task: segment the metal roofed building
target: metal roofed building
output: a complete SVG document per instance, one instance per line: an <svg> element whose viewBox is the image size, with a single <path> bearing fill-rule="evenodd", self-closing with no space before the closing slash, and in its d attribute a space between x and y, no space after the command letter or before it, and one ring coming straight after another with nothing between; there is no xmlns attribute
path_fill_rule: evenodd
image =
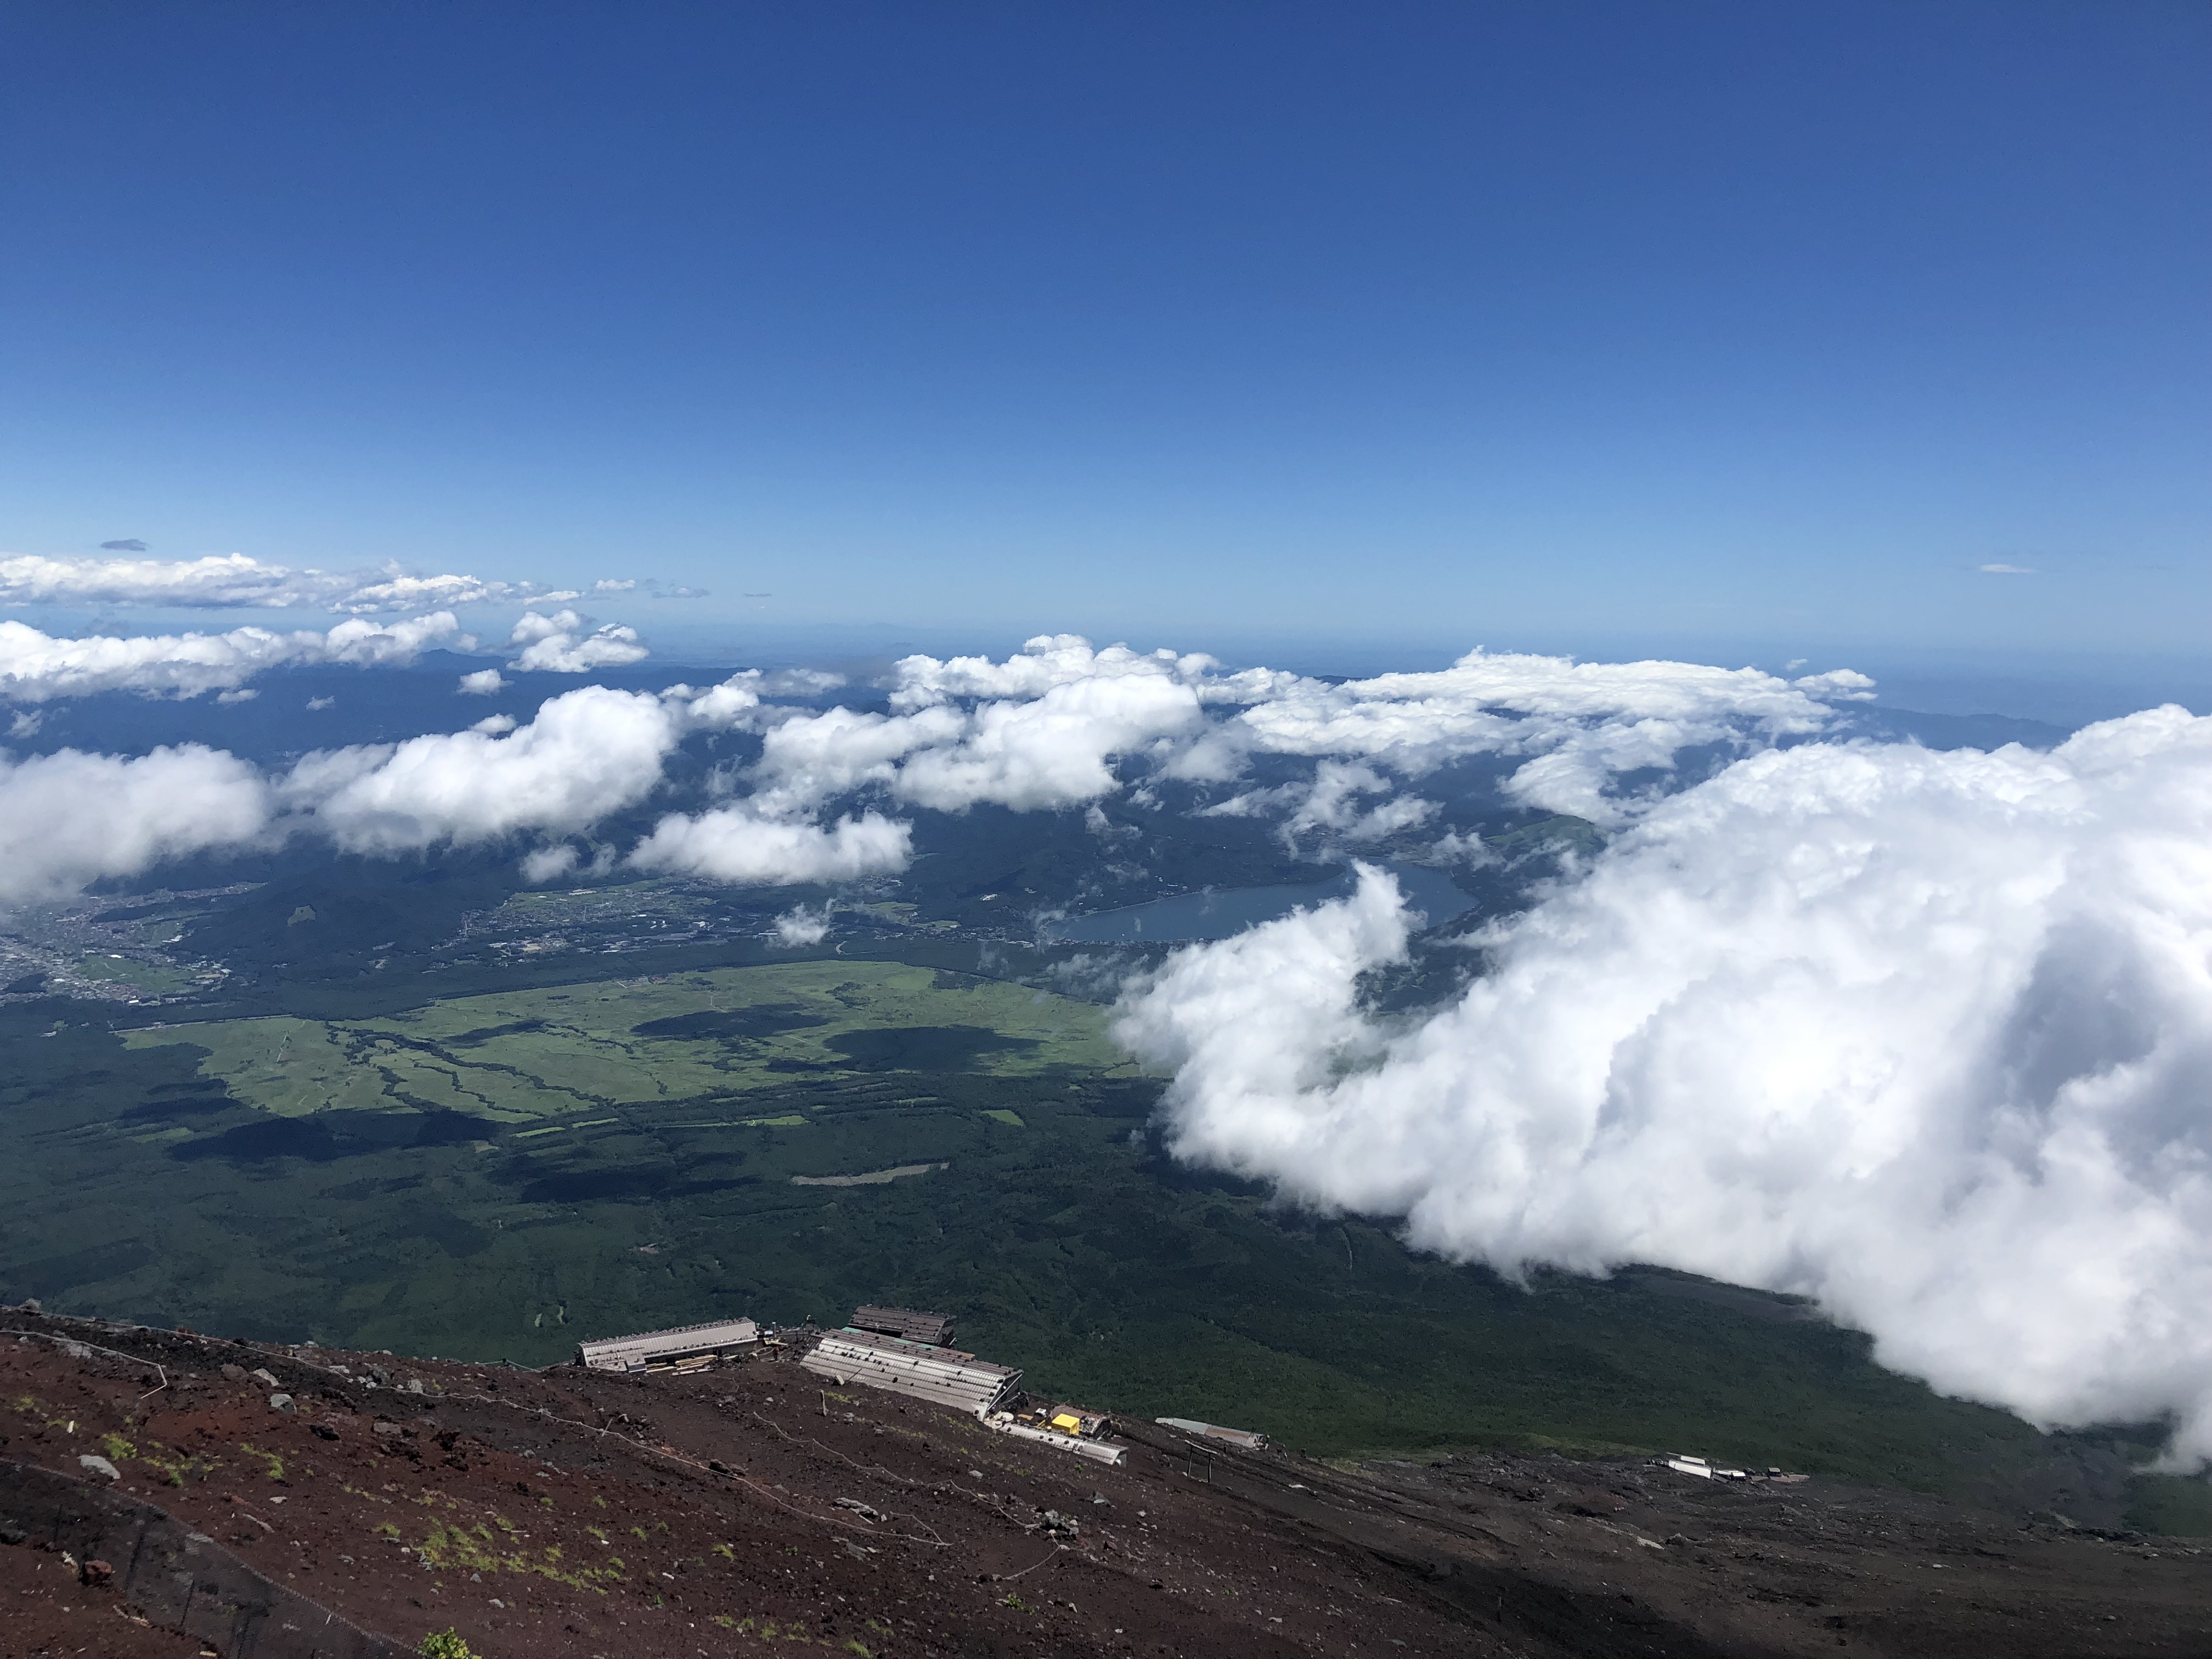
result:
<svg viewBox="0 0 2212 1659"><path fill-rule="evenodd" d="M869 1304L856 1308L848 1323L851 1328L898 1338L905 1340L935 1346L949 1345L954 1325L953 1316L939 1313Z"/></svg>
<svg viewBox="0 0 2212 1659"><path fill-rule="evenodd" d="M704 1363L758 1342L759 1326L750 1318L740 1318L582 1342L577 1348L577 1364L589 1369L628 1372L667 1370L689 1362Z"/></svg>
<svg viewBox="0 0 2212 1659"><path fill-rule="evenodd" d="M842 1384L856 1382L898 1392L980 1415L994 1408L1018 1387L1022 1375L1018 1370L983 1361L970 1353L848 1328L825 1334L800 1363L810 1371Z"/></svg>

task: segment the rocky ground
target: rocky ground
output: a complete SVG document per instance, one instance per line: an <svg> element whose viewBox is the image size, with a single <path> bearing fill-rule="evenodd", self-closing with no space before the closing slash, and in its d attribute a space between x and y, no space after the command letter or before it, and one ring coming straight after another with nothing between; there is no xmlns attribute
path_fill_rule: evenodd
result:
<svg viewBox="0 0 2212 1659"><path fill-rule="evenodd" d="M767 1357L689 1376L626 1379L559 1368L547 1373L283 1348L0 1312L0 1457L83 1478L161 1509L276 1582L406 1650L450 1627L486 1659L749 1655L808 1647L868 1656L1295 1655L1619 1656L2212 1656L2212 1557L2186 1540L2082 1534L1837 1482L1715 1484L1632 1460L1601 1462L1509 1455L1335 1468L1284 1452L1209 1451L1148 1424L1127 1425L1128 1463L1113 1469L994 1434L955 1413L862 1389L830 1389L789 1360ZM0 1548L0 1655L199 1656L210 1649L136 1620L125 1596L8 1522Z"/></svg>

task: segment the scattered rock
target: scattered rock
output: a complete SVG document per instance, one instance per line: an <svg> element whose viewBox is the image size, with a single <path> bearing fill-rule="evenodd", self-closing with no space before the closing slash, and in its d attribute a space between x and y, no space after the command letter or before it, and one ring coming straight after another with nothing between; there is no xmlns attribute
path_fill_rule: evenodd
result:
<svg viewBox="0 0 2212 1659"><path fill-rule="evenodd" d="M90 1559L82 1564L79 1570L80 1583L89 1588L108 1588L113 1583L114 1570L111 1564L102 1559Z"/></svg>
<svg viewBox="0 0 2212 1659"><path fill-rule="evenodd" d="M120 1470L106 1457L95 1454L86 1454L79 1455L78 1463L88 1473L112 1481L120 1480Z"/></svg>
<svg viewBox="0 0 2212 1659"><path fill-rule="evenodd" d="M286 1393L277 1393L270 1395L267 1401L268 1407L272 1410L291 1413L295 1408L293 1396Z"/></svg>
<svg viewBox="0 0 2212 1659"><path fill-rule="evenodd" d="M247 1374L252 1379L270 1389L274 1389L279 1387L279 1379L264 1368L258 1368Z"/></svg>
<svg viewBox="0 0 2212 1659"><path fill-rule="evenodd" d="M246 1380L247 1374L244 1368L231 1363L226 1363L220 1367L220 1374L227 1380L234 1382Z"/></svg>
<svg viewBox="0 0 2212 1659"><path fill-rule="evenodd" d="M1597 1488L1585 1488L1570 1492L1555 1506L1566 1512L1589 1517L1605 1517L1621 1512L1628 1507L1627 1502L1613 1493Z"/></svg>

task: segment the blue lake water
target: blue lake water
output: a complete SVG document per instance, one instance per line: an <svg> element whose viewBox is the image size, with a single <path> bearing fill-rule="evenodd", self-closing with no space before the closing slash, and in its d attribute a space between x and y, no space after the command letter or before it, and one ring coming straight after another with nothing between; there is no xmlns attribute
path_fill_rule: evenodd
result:
<svg viewBox="0 0 2212 1659"><path fill-rule="evenodd" d="M1251 926L1287 915L1294 909L1349 895L1356 884L1356 875L1348 866L1340 876L1319 884L1212 890L1064 920L1049 927L1048 937L1056 942L1109 944L1176 942L1225 939ZM1440 871L1419 866L1389 864L1410 905L1425 915L1429 927L1436 927L1468 911L1474 903Z"/></svg>

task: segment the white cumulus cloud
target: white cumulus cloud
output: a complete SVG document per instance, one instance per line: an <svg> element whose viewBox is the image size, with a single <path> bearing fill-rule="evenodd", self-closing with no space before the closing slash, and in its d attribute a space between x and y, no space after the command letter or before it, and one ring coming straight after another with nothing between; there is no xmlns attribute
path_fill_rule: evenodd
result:
<svg viewBox="0 0 2212 1659"><path fill-rule="evenodd" d="M283 782L283 798L296 810L311 811L322 832L347 850L386 853L443 843L478 844L526 830L556 836L574 832L647 796L660 783L663 765L685 729L682 705L650 695L587 685L544 702L531 722L510 732L476 729L416 738L403 743L319 752L304 757Z"/></svg>
<svg viewBox="0 0 2212 1659"><path fill-rule="evenodd" d="M775 885L853 880L902 870L911 858L911 827L871 811L825 827L799 819L763 816L744 803L693 815L670 815L632 852L629 861L639 867L702 876L738 884Z"/></svg>
<svg viewBox="0 0 2212 1659"><path fill-rule="evenodd" d="M0 752L0 903L36 902L65 897L102 878L136 876L165 858L258 842L270 830L271 800L268 786L249 764L223 751L190 744L128 757L64 750L18 761Z"/></svg>
<svg viewBox="0 0 2212 1659"><path fill-rule="evenodd" d="M1436 803L1414 796L1395 794L1392 781L1364 764L1322 759L1310 781L1249 791L1200 811L1203 817L1262 817L1282 813L1281 835L1295 848L1300 836L1317 830L1334 842L1352 843L1376 842L1422 826L1439 811ZM1362 809L1361 798L1374 793L1390 797L1372 808Z"/></svg>
<svg viewBox="0 0 2212 1659"><path fill-rule="evenodd" d="M558 604L580 598L579 591L549 589L533 582L491 580L461 574L414 574L394 564L375 573L327 571L281 565L236 553L183 560L165 560L138 556L0 556L0 605L31 604L128 605L176 609L323 609L356 614L413 611L476 604L525 601ZM110 544L133 554L143 554L143 544L128 542Z"/></svg>
<svg viewBox="0 0 2212 1659"><path fill-rule="evenodd" d="M893 787L897 795L927 807L950 811L986 801L1024 811L1082 805L1119 788L1110 762L1158 739L1193 732L1204 722L1198 696L1191 687L1164 678L1127 676L1078 679L1054 685L1031 702L987 702L972 712L957 743L919 750L902 767Z"/></svg>
<svg viewBox="0 0 2212 1659"><path fill-rule="evenodd" d="M27 702L124 690L186 697L235 688L257 673L283 666L337 663L362 666L404 665L434 646L471 650L475 645L449 611L381 624L352 617L322 634L311 630L281 632L248 626L221 633L165 635L56 637L16 621L0 621L0 696Z"/></svg>
<svg viewBox="0 0 2212 1659"><path fill-rule="evenodd" d="M1009 659L909 657L895 665L888 715L834 708L770 730L760 774L765 786L799 802L872 787L917 805L950 811L987 802L1028 811L1085 805L1120 788L1126 767L1192 783L1227 783L1246 772L1254 754L1311 758L1317 769L1309 783L1249 792L1223 811L1284 813L1297 832L1326 827L1344 841L1376 838L1423 823L1436 810L1416 796L1380 800L1346 816L1347 793L1383 794L1451 761L1483 755L1522 757L1505 791L1520 804L1619 825L1657 790L1621 791L1625 774L1666 775L1686 749L1717 745L1741 751L1819 733L1835 720L1835 704L1869 697L1873 682L1847 669L1790 681L1759 671L1661 661L1616 664L1474 651L1445 670L1335 682L1260 668L1226 674L1206 654L1095 647L1079 635L1038 635Z"/></svg>
<svg viewBox="0 0 2212 1659"><path fill-rule="evenodd" d="M1753 668L1731 670L1679 662L1588 663L1565 658L1475 651L1445 670L1334 683L1307 678L1267 684L1229 724L1237 740L1267 753L1364 759L1414 777L1455 759L1480 755L1530 757L1506 783L1507 793L1528 805L1610 823L1622 821L1634 808L1610 793L1619 774L1644 769L1667 770L1685 748L1724 743L1754 744L1817 733L1835 718L1832 703L1868 696L1873 682L1849 670L1789 682Z"/></svg>
<svg viewBox="0 0 2212 1659"><path fill-rule="evenodd" d="M740 726L760 707L754 674L702 690L678 686L657 696L589 685L545 702L528 725L495 714L461 732L312 753L273 780L226 752L191 744L136 758L71 751L17 762L0 753L0 902L60 897L103 877L137 875L162 858L215 848L252 846L297 834L317 835L349 851L386 855L443 844L477 845L513 836L567 836L648 797L661 782L666 761L685 733ZM690 835L691 854L702 874L718 865L741 871L777 855L830 879L841 867L871 873L904 863L908 830L872 815L829 832L787 820L768 838L782 854L734 851L726 824L704 824ZM562 843L526 856L532 880L575 868L577 853ZM18 717L10 735L25 738L37 730L37 715ZM663 854L684 836L665 823L657 845ZM610 848L592 866L601 874L617 855Z"/></svg>
<svg viewBox="0 0 2212 1659"><path fill-rule="evenodd" d="M2172 1416L2182 1459L2212 1454L2212 723L2170 707L2086 729L2051 754L1816 744L1754 755L1645 811L1575 881L1493 932L1490 970L1455 1003L1409 1025L1374 1018L1358 1001L1358 975L1404 955L1407 924L1391 880L1369 870L1353 896L1179 955L1125 1001L1118 1030L1137 1054L1176 1071L1166 1110L1178 1154L1262 1177L1315 1205L1403 1216L1412 1243L1511 1272L1540 1261L1589 1272L1641 1261L1807 1296L1874 1336L1883 1363L2050 1425Z"/></svg>
<svg viewBox="0 0 2212 1659"><path fill-rule="evenodd" d="M1141 654L1120 643L1097 651L1080 635L1039 635L1026 641L1021 652L1001 662L981 657L957 657L945 661L919 654L898 661L891 698L893 708L908 711L958 698L997 700L1039 698L1054 688L1085 680L1132 678L1164 678L1187 684L1200 684L1217 665L1213 658L1198 654L1181 655L1167 649Z"/></svg>
<svg viewBox="0 0 2212 1659"><path fill-rule="evenodd" d="M628 665L650 654L633 629L612 624L594 628L591 619L565 609L550 616L535 611L527 612L515 625L509 642L525 647L514 664L520 671L581 674L602 668Z"/></svg>
<svg viewBox="0 0 2212 1659"><path fill-rule="evenodd" d="M817 909L799 905L775 918L773 926L778 942L787 948L805 948L819 945L828 935L831 908L826 904Z"/></svg>
<svg viewBox="0 0 2212 1659"><path fill-rule="evenodd" d="M1161 742L1197 734L1206 721L1200 697L1182 669L1203 659L1140 658L1117 647L1097 654L1074 636L1056 636L1053 653L1030 653L1002 665L975 659L905 659L890 702L908 712L884 715L839 708L787 719L767 732L758 775L766 790L780 799L804 805L862 787L877 786L915 805L951 812L988 803L1027 811L1085 805L1120 788L1115 761ZM980 690L1020 691L964 706L951 700ZM1105 672L1083 672L1103 659Z"/></svg>

